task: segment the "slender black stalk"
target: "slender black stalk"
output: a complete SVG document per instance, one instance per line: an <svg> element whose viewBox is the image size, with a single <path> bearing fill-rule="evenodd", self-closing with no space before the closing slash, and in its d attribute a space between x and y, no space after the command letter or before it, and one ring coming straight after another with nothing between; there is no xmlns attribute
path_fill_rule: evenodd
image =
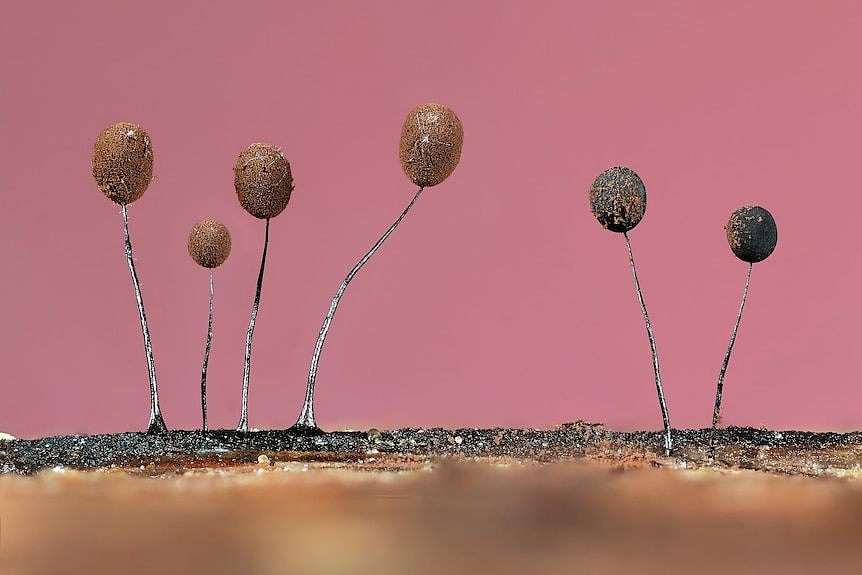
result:
<svg viewBox="0 0 862 575"><path fill-rule="evenodd" d="M167 433L167 428L162 417L159 402L155 367L151 339L138 277L135 269L133 253L128 226L127 206L122 203L122 216L124 232L125 251L135 293L143 335L149 377L151 410L147 429L147 433Z"/></svg>
<svg viewBox="0 0 862 575"><path fill-rule="evenodd" d="M720 418L720 408L723 391L723 386L725 374L728 366L732 350L735 342L743 311L746 301L749 288L753 264L749 263L741 302L731 336L728 348L723 360L722 366L718 378L716 396L712 420L712 424L709 443L709 456L711 460L714 459L715 451L715 443L714 445L715 434Z"/></svg>
<svg viewBox="0 0 862 575"><path fill-rule="evenodd" d="M207 419L206 381L209 357L211 349L211 345L213 332L213 303L214 299L213 280L213 269L209 270L209 313L208 326L204 356L203 361L201 383L202 428L204 432L208 429Z"/></svg>
<svg viewBox="0 0 862 575"><path fill-rule="evenodd" d="M637 293L645 323L652 355L656 386L664 427L664 447L666 455L670 455L673 447L670 422L661 380L659 364L655 339L651 323L648 315L637 274L632 250L629 238L625 231L624 236L629 256L630 263Z"/></svg>
<svg viewBox="0 0 862 575"><path fill-rule="evenodd" d="M270 219L266 218L265 238L256 289L246 341L243 378L242 401L242 408L241 417L236 431L248 431L248 394L252 339L259 306L262 285L264 274L269 237L269 231Z"/></svg>
<svg viewBox="0 0 862 575"><path fill-rule="evenodd" d="M348 285L356 274L368 261L404 218L419 198L424 188L420 187L406 207L395 221L350 271L341 284L332 300L328 311L321 328L315 347L308 377L305 398L301 413L293 428L300 431L311 432L319 430L314 415L314 390L320 356L332 321L342 296Z"/></svg>

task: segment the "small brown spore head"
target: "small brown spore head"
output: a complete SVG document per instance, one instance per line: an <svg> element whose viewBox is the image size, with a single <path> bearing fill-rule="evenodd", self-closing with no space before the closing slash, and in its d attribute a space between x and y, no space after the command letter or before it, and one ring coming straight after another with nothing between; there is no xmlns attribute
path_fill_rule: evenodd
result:
<svg viewBox="0 0 862 575"><path fill-rule="evenodd" d="M226 226L214 219L205 219L194 225L189 234L188 241L188 253L196 263L206 268L215 268L221 265L229 256L231 249L231 236Z"/></svg>
<svg viewBox="0 0 862 575"><path fill-rule="evenodd" d="M95 142L92 158L92 171L98 187L110 200L122 205L132 203L141 197L147 188L152 178L153 166L153 151L149 134L139 126L129 123L121 122L111 125L102 131Z"/></svg>
<svg viewBox="0 0 862 575"><path fill-rule="evenodd" d="M404 172L413 183L421 187L430 187L439 184L451 175L459 163L463 142L463 129L460 119L451 109L441 104L430 103L418 106L409 112L404 122L401 133L399 157Z"/></svg>
<svg viewBox="0 0 862 575"><path fill-rule="evenodd" d="M774 218L768 210L756 205L746 205L733 212L725 227L728 242L733 253L741 260L751 263L757 263L767 258L774 250L777 243L777 228Z"/></svg>
<svg viewBox="0 0 862 575"><path fill-rule="evenodd" d="M253 216L262 219L272 218L280 214L289 202L294 185L290 164L280 149L274 145L262 143L252 143L239 156L234 167L236 193L242 207Z"/></svg>
<svg viewBox="0 0 862 575"><path fill-rule="evenodd" d="M646 190L643 182L634 171L626 167L613 167L599 174L594 181L590 189L589 194L592 213L603 227L611 231L621 233L629 231L639 223L645 214L646 204Z"/></svg>

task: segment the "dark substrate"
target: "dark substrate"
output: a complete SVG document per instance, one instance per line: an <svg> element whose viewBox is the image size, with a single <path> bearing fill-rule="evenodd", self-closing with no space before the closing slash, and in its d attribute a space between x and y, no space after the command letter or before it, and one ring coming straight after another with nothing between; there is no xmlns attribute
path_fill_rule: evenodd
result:
<svg viewBox="0 0 862 575"><path fill-rule="evenodd" d="M671 457L663 456L661 432L622 432L607 429L601 425L576 422L549 429L445 429L441 428L326 432L318 435L300 434L290 430L267 430L242 433L230 430L196 431L175 430L162 435L133 432L115 434L62 436L0 442L0 472L7 474L29 474L59 466L80 469L157 467L160 473L205 467L222 467L255 462L261 453L277 460L344 461L363 458L372 453L438 458L453 457L503 458L540 461L580 458L598 459L627 466L697 467L710 464L708 454L709 430L674 430L675 449ZM716 457L713 465L801 475L821 475L830 470L859 470L862 459L862 437L861 433L823 433L731 427L717 431L716 440Z"/></svg>

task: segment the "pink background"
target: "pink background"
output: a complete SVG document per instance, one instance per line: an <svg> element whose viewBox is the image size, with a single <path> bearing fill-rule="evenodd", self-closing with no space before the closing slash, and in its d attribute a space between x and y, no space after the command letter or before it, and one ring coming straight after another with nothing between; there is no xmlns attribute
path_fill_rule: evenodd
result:
<svg viewBox="0 0 862 575"><path fill-rule="evenodd" d="M543 426L582 418L623 428L660 427L647 343L621 236L602 230L589 213L586 190L599 171L618 163L638 170L649 190L648 214L631 235L658 341L672 421L676 427L708 425L716 377L740 297L745 270L726 245L722 226L735 207L756 201L771 210L780 226L778 250L754 269L750 299L726 382L725 424L841 429L862 426L862 305L855 216L862 208L859 190L862 14L857 2L469 2L169 2L10 3L0 22L0 253L3 265L0 312L0 429L20 436L141 429L147 424L147 380L140 331L123 250L119 209L100 194L90 175L90 149L100 129L115 121L138 122L150 132L155 148L155 179L143 198L129 208L133 239L153 336L163 409L169 427L199 426L199 374L206 320L207 272L189 259L184 245L190 227L205 216L221 219L233 233L233 254L216 275L216 326L209 382L212 425L234 427L239 415L243 348L264 226L241 209L234 195L231 167L239 151L253 140L279 144L292 163L297 186L288 209L272 223L272 242L253 354L249 423L260 428L290 426L298 415L313 343L331 297L348 269L400 212L414 191L397 164L399 126L410 107L428 101L445 102L458 112L467 132L461 164L449 180L426 193L404 224L350 286L334 323L319 373L318 418L324 428L453 425Z"/></svg>

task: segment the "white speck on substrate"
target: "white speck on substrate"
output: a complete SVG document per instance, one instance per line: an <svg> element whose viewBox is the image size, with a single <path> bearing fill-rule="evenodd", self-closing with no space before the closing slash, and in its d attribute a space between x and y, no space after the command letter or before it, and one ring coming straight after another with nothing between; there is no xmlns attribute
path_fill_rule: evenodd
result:
<svg viewBox="0 0 862 575"><path fill-rule="evenodd" d="M127 131L126 134L127 137L132 137L135 135L135 131L131 129Z"/></svg>
<svg viewBox="0 0 862 575"><path fill-rule="evenodd" d="M463 438L460 436L455 436L454 440L456 444L460 444L459 445L463 443Z"/></svg>

